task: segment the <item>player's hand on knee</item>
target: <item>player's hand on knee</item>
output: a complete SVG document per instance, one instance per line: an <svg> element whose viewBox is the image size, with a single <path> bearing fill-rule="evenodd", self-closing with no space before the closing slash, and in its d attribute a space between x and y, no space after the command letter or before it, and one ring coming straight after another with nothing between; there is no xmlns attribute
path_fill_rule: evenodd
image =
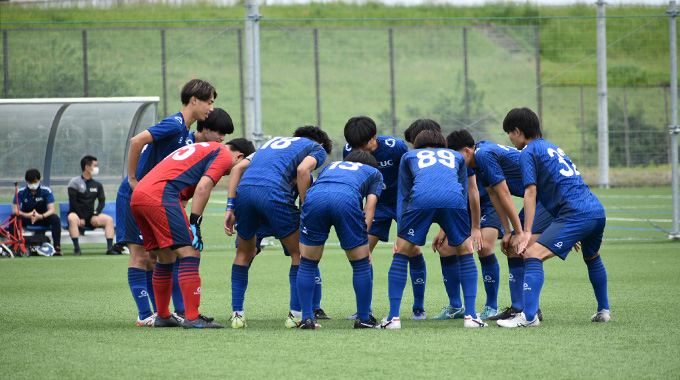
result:
<svg viewBox="0 0 680 380"><path fill-rule="evenodd" d="M202 215L192 214L190 216L190 227L193 237L192 244L193 248L199 251L202 251L203 245L201 233L200 226L202 219Z"/></svg>
<svg viewBox="0 0 680 380"><path fill-rule="evenodd" d="M510 233L505 233L501 241L500 247L502 252L507 256L509 254L509 250L511 247L511 242L512 234Z"/></svg>
<svg viewBox="0 0 680 380"><path fill-rule="evenodd" d="M483 241L482 236L481 229L477 228L472 228L471 231L471 235L470 237L473 251L473 253L476 248L477 252L483 248Z"/></svg>
<svg viewBox="0 0 680 380"><path fill-rule="evenodd" d="M576 252L579 252L581 249L581 242L576 242L578 243L575 243L574 247L573 247Z"/></svg>
<svg viewBox="0 0 680 380"><path fill-rule="evenodd" d="M85 226L86 224L85 220L83 219L79 219L78 227L79 226L81 228Z"/></svg>
<svg viewBox="0 0 680 380"><path fill-rule="evenodd" d="M440 229L439 233L437 234L433 240L432 246L433 252L438 252L440 247L443 243L446 238L446 233L442 230L444 229Z"/></svg>

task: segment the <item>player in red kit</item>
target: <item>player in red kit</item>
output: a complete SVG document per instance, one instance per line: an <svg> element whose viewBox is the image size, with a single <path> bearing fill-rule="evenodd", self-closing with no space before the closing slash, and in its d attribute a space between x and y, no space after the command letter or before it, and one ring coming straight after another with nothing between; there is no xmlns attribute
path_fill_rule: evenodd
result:
<svg viewBox="0 0 680 380"><path fill-rule="evenodd" d="M223 328L221 324L214 323L212 319L199 314L201 287L201 280L199 274L200 252L203 247L200 226L203 212L213 188L222 177L230 172L232 166L254 151L252 144L243 139L235 139L245 141L244 145L233 140L226 146L216 142L191 144L178 149L155 166L139 183L132 194L131 205L132 213L142 232L145 251L156 251L157 257L153 275L153 282L158 314L154 327L213 328ZM181 257L179 279L186 309L186 319L182 322L170 313L169 309L172 287L172 276L173 266L177 256ZM193 197L190 216L188 220L180 200Z"/></svg>

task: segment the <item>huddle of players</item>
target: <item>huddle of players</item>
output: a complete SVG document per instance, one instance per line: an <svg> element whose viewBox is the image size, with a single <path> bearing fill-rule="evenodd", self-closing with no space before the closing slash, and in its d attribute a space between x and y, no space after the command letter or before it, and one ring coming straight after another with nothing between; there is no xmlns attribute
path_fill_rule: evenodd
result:
<svg viewBox="0 0 680 380"><path fill-rule="evenodd" d="M243 305L248 281L248 270L258 250L256 239L271 235L280 240L291 258L290 283L290 310L285 327L318 328L319 263L332 225L352 266L357 305L355 328L400 329L399 311L409 265L414 286L414 319L424 319L423 299L426 276L425 263L418 247L424 245L429 226L436 221L442 228L432 246L440 254L444 279L450 303L436 319L465 317L464 327L488 326L482 320L502 316L498 324L505 327L538 326L538 298L543 281L542 261L557 254L564 259L572 246L580 242L598 302L598 311L591 320L606 321L610 320L606 289L606 272L597 252L604 227L604 209L580 178L567 156L557 147L541 139L537 118L528 108L511 110L504 122L504 129L517 148L532 147L521 151L481 141L476 145L467 131L454 131L446 141L437 122L423 118L414 122L404 134L415 150L409 152L403 141L392 137L377 137L375 123L368 117L351 118L345 127L345 160L326 165L312 186L311 172L323 164L333 145L325 132L314 126L299 127L292 137L277 137L265 143L254 155L252 145L237 139L224 145L212 142L183 145L193 121L207 119L217 92L206 81L189 82L182 91L183 110L132 139L129 157L132 176L120 185L118 210L126 222L118 241L127 242L131 251L129 282L140 312L138 326L205 328L224 327L198 313L201 292L198 271L202 246L200 227L202 214L212 188L223 175L230 173L229 196L224 224L226 234L232 235L238 221L238 245L232 271L232 328L246 327ZM371 314L373 272L369 256L378 240L387 240L392 219L397 221L398 237L389 276L390 313L379 323ZM499 274L492 246L501 226L483 224L493 214L487 203L481 209L476 174L497 214L504 231L510 231L508 217L517 234L504 233L501 248L512 262L510 283L513 305L499 316L496 301ZM139 266L133 259L133 252L156 255L151 284L144 289L140 275L134 287L132 280ZM479 250L488 302L481 316L475 312L477 269L472 255L474 246ZM524 196L526 221L523 228L515 211L506 207L508 188L511 195ZM170 295L184 299L185 316L169 312ZM502 171L508 162L514 162L520 179ZM155 293L157 315L150 314L148 293ZM193 196L191 215L187 220L182 203ZM539 233L539 222L548 212L552 221ZM513 292L513 283L522 283L522 293ZM477 154L487 148L494 152L477 158ZM179 268L178 279L173 279L173 268ZM133 152L141 144L137 137L148 146ZM520 278L519 264L521 260L524 279ZM178 281L181 293L172 290ZM459 298L463 288L464 307ZM512 180L524 185L520 190ZM501 172L488 172L490 166ZM294 206L298 196L301 208ZM492 155L497 162L488 164Z"/></svg>

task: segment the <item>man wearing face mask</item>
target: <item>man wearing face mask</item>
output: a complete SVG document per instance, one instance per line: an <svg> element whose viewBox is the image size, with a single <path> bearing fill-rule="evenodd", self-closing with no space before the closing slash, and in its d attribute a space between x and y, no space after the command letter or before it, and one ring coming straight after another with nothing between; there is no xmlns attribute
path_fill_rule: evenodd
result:
<svg viewBox="0 0 680 380"><path fill-rule="evenodd" d="M61 222L59 216L55 213L54 198L53 194L50 188L40 183L41 175L37 169L28 169L25 174L25 178L27 185L18 189L18 199L21 204L17 207L17 198L13 196L13 213L19 215L22 219L22 225L26 226L31 225L51 227L53 241L55 249L54 256L63 256L60 248L61 230Z"/></svg>
<svg viewBox="0 0 680 380"><path fill-rule="evenodd" d="M82 176L72 178L68 185L68 193L70 210L68 215L69 233L74 245L74 255L81 256L81 250L79 244L80 229L85 227L94 228L104 227L107 244L107 250L106 254L117 254L121 253L118 247L113 246L114 227L112 217L101 213L105 206L105 195L103 186L100 182L93 179L99 172L97 158L89 155L81 159ZM95 210L95 200L99 202Z"/></svg>

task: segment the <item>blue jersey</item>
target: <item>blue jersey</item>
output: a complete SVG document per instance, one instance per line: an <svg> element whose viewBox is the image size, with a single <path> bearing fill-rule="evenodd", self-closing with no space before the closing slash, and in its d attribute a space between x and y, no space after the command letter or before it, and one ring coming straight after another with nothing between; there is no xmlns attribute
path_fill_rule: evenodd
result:
<svg viewBox="0 0 680 380"><path fill-rule="evenodd" d="M536 185L537 191L537 198L554 218L562 217L571 219L575 217L579 219L587 219L606 218L604 208L595 195L591 193L575 166L562 149L547 141L540 138L530 142L521 152L520 157L524 186Z"/></svg>
<svg viewBox="0 0 680 380"><path fill-rule="evenodd" d="M56 202L55 201L53 194L50 188L42 184L40 184L34 196L26 185L18 189L18 196L20 204L19 209L23 212L30 212L34 210L39 213L42 214L48 211L48 204ZM13 197L12 203L16 205L16 197Z"/></svg>
<svg viewBox="0 0 680 380"><path fill-rule="evenodd" d="M188 145L193 144L196 142L194 137L196 132L197 131L194 131L189 133L187 138L186 139L186 144Z"/></svg>
<svg viewBox="0 0 680 380"><path fill-rule="evenodd" d="M254 186L281 189L290 195L292 183L297 177L297 168L304 159L308 156L315 158L317 162L316 169L323 164L327 156L326 152L320 144L306 138L298 137L275 137L260 147L253 157L240 182L239 186Z"/></svg>
<svg viewBox="0 0 680 380"><path fill-rule="evenodd" d="M184 122L182 113L178 112L148 129L154 140L154 142L145 146L141 154L137 165L136 176L137 181L141 181L141 179L163 159L176 150L186 145L186 141L188 136L188 129ZM129 192L128 178L126 177L123 181L121 188L126 187Z"/></svg>
<svg viewBox="0 0 680 380"><path fill-rule="evenodd" d="M467 210L468 199L467 186L467 173L464 159L461 154L450 149L439 148L435 149L419 149L408 152L402 158L400 166L397 214L399 219L407 209L416 209L454 208Z"/></svg>
<svg viewBox="0 0 680 380"><path fill-rule="evenodd" d="M378 136L377 139L378 148L372 153L378 163L378 169L382 175L383 179L383 190L379 200L378 204L386 204L395 205L397 201L397 196L399 169L399 164L403 155L408 152L408 148L404 142L397 138L389 136ZM343 151L343 158L353 150L347 143Z"/></svg>
<svg viewBox="0 0 680 380"><path fill-rule="evenodd" d="M488 186L492 187L505 180L511 194L518 197L523 197L525 187L522 178L522 173L519 159L520 153L517 149L486 141L481 141L476 144L475 155L475 160L477 167L475 170L477 177L482 183L484 187Z"/></svg>
<svg viewBox="0 0 680 380"><path fill-rule="evenodd" d="M363 199L370 194L380 197L383 186L383 179L382 175L377 169L370 166L359 163L342 161L337 161L330 164L323 169L310 189L308 194L322 191L326 192L349 193L353 195L357 200L360 206Z"/></svg>

